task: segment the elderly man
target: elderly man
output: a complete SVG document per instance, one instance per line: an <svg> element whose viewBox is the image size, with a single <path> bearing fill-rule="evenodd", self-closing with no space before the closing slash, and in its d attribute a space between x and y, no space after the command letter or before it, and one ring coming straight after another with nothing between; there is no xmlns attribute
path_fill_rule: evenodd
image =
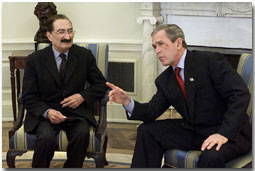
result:
<svg viewBox="0 0 255 171"><path fill-rule="evenodd" d="M92 112L88 106L105 95L107 88L105 79L97 67L95 59L90 50L79 46L73 45L74 32L71 21L64 15L58 14L49 18L47 26L47 38L51 41L51 45L41 50L35 52L28 56L28 59L25 67L23 83L23 100L27 113L24 125L26 132L32 132L36 134L37 138L35 144L32 167L49 167L51 159L52 159L57 146L56 137L61 129L65 131L68 139L67 156L67 160L63 167L82 167L89 141L89 129L90 125L97 125ZM90 88L84 89L87 80L91 84Z"/></svg>

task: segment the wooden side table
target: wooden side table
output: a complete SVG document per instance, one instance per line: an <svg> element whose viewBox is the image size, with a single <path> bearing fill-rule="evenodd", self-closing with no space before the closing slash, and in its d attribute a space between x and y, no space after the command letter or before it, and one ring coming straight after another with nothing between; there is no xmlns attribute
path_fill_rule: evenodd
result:
<svg viewBox="0 0 255 171"><path fill-rule="evenodd" d="M20 69L24 69L26 63L27 57L28 56L9 56L10 68L10 76L11 84L12 102L13 114L14 122L15 124L17 114L16 103L16 102L18 99L21 89L20 84L21 86L20 75ZM15 78L16 76L16 83L15 84ZM17 83L17 86L16 88L16 84Z"/></svg>

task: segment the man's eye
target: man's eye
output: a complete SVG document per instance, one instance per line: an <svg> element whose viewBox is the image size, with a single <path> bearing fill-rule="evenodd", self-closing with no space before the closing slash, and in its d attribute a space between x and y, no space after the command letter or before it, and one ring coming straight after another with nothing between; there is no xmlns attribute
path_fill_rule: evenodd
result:
<svg viewBox="0 0 255 171"><path fill-rule="evenodd" d="M66 31L60 30L56 33L62 34Z"/></svg>

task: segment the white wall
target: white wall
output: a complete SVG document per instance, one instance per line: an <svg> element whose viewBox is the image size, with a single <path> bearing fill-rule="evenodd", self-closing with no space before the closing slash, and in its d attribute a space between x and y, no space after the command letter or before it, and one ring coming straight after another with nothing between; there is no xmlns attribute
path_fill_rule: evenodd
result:
<svg viewBox="0 0 255 171"><path fill-rule="evenodd" d="M66 14L70 19L76 32L74 42L104 42L110 44L109 60L114 59L129 59L136 60L140 65L142 40L142 25L137 24L136 19L140 14L140 3L132 2L62 2L53 2L57 7L57 12L59 13ZM2 74L2 120L12 120L11 96L10 85L10 73L8 56L14 54L27 54L33 51L34 47L33 41L35 33L39 28L39 21L34 14L34 9L37 3L35 2L2 2L2 9ZM113 121L127 121L123 108L115 104L108 106L108 110L110 110L108 120ZM134 98L139 100L139 94L141 88L138 87L137 94L133 95ZM138 81L141 74L141 72L138 66Z"/></svg>
<svg viewBox="0 0 255 171"><path fill-rule="evenodd" d="M140 14L140 3L122 2L62 2L57 2L53 3L57 6L58 13L62 13L67 15L70 19L76 32L75 38L78 40L82 39L95 40L104 40L108 41L111 40L134 41L138 41L142 40L142 26L136 23L136 19ZM4 2L2 6L3 13L2 19L3 39L3 43L6 41L13 41L22 40L33 41L34 36L39 27L39 22L37 18L34 14L34 9L37 3L33 2L22 2L16 3L12 2L10 3Z"/></svg>

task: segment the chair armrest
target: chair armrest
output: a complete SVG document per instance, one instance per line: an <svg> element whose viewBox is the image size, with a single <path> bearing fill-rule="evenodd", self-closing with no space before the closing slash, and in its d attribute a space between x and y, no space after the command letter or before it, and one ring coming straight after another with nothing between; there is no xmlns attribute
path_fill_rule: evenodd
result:
<svg viewBox="0 0 255 171"><path fill-rule="evenodd" d="M105 97L100 100L97 101L95 105L95 110L98 116L99 116L99 121L98 119L96 130L95 135L100 141L102 136L102 135L105 131L106 127L107 117L106 111L107 99L108 96L106 95Z"/></svg>
<svg viewBox="0 0 255 171"><path fill-rule="evenodd" d="M24 113L25 109L22 101L22 93L20 93L18 100L18 114L17 119L14 124L14 125L10 131L9 132L9 138L14 135L17 130L22 126L24 117Z"/></svg>

